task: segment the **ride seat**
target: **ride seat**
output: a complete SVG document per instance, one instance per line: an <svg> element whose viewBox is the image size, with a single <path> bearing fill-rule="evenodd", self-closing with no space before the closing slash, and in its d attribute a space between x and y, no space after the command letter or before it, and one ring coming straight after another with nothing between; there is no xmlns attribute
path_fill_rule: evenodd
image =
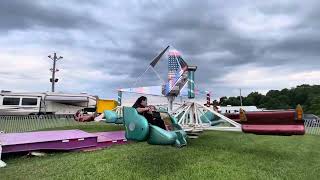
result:
<svg viewBox="0 0 320 180"><path fill-rule="evenodd" d="M147 140L149 144L160 145L172 145L174 144L179 147L186 145L186 141L187 135L178 124L172 123L172 131L165 130L159 127L149 124L146 118L138 113L135 108L129 107L124 107L123 110L123 117L125 128L126 130L125 135L128 140L142 141Z"/></svg>

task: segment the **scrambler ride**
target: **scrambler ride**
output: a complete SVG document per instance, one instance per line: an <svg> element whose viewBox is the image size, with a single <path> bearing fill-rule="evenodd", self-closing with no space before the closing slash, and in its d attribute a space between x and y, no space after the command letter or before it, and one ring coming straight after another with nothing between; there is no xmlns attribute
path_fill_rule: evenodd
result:
<svg viewBox="0 0 320 180"><path fill-rule="evenodd" d="M118 106L112 110L106 110L102 112L104 119L100 116L96 117L76 116L77 121L104 121L108 123L123 124L125 128L125 136L122 132L101 132L92 134L78 130L52 131L31 132L21 133L0 133L0 167L5 167L6 165L1 159L1 154L6 153L39 150L76 150L90 148L108 147L112 144L124 144L127 140L138 141L146 141L150 144L157 145L173 145L180 147L187 145L188 134L195 135L205 130L236 131L247 133L274 135L301 135L305 134L305 127L313 127L304 118L302 108L298 105L296 110L282 111L246 112L240 109L240 114L225 116L210 108L210 102L204 105L195 101L195 94L208 94L207 91L196 90L194 80L194 74L197 68L196 66L191 66L186 63L178 51L174 50L168 52L168 81L159 86L144 87L121 89L118 90ZM160 115L166 126L166 130L156 126L149 124L146 118L138 113L135 108L129 107L121 106L122 96L123 92L152 95L166 97L168 101L164 108L158 108ZM168 45L159 55L155 57L146 71L151 68L158 76L161 79L159 75L154 68L161 58L169 48ZM177 108L173 108L174 99L179 96L187 96L189 100L181 105Z"/></svg>
<svg viewBox="0 0 320 180"><path fill-rule="evenodd" d="M168 80L164 82L154 68L169 48L169 45L158 55L152 61L144 73L150 69L154 71L161 80L165 83L160 86L141 87L118 89L118 107L111 111L104 111L105 121L108 123L123 123L125 127L125 135L128 140L139 141L146 141L150 144L159 145L175 145L179 147L186 145L187 141L188 135L197 135L205 130L234 131L249 133L275 135L303 135L305 131L303 123L303 112L300 106L294 111L246 112L241 109L240 117L234 118L227 117L210 108L210 105L204 105L196 102L194 98L196 93L201 94L208 94L208 91L195 90L194 76L197 66L191 66L186 63L179 52L175 50L168 51ZM166 97L168 99L168 103L164 109L160 112L162 120L166 123L167 131L156 126L149 124L145 117L137 113L135 109L131 107L125 107L121 106L122 96L123 92ZM173 109L174 99L179 96L188 96L188 101L182 104L177 108Z"/></svg>

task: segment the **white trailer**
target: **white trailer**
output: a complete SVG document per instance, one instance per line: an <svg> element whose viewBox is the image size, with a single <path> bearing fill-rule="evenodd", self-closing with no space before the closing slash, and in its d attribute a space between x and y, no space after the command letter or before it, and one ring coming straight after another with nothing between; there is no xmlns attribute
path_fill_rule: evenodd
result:
<svg viewBox="0 0 320 180"><path fill-rule="evenodd" d="M82 109L87 108L96 108L96 104L98 97L86 94L86 93L75 94L65 93L53 93L49 92L39 93L18 93L6 91L1 91L0 96L0 115L25 115L48 114L73 114Z"/></svg>

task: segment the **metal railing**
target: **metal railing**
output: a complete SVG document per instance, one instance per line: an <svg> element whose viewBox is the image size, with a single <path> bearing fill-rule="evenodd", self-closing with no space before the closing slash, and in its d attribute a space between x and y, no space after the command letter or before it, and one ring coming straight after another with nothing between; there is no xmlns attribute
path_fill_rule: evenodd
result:
<svg viewBox="0 0 320 180"><path fill-rule="evenodd" d="M316 135L320 135L320 118L315 117L315 118L310 119L306 119L304 120L305 132L307 134Z"/></svg>
<svg viewBox="0 0 320 180"><path fill-rule="evenodd" d="M28 115L4 116L0 116L0 132L8 133L21 132L33 131L42 129L57 128L57 127L72 126L84 125L89 123L91 122L85 123L75 121L73 115L68 114L70 115Z"/></svg>

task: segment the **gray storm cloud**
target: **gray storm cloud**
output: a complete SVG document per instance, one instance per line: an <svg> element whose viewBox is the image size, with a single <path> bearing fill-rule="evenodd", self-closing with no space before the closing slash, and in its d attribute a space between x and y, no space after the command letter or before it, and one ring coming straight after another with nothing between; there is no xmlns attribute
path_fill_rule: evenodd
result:
<svg viewBox="0 0 320 180"><path fill-rule="evenodd" d="M277 74L283 76L283 72L290 74L305 72L318 71L320 63L318 64L320 43L319 28L319 3L315 1L268 1L264 2L248 1L164 1L94 1L90 2L57 0L53 1L34 1L30 0L22 1L5 0L0 2L0 65L6 67L7 62L12 60L18 63L25 54L33 54L32 61L36 63L42 63L47 55L55 51L63 55L65 59L59 63L62 80L59 85L60 90L79 91L74 85L78 83L85 85L81 90L98 94L102 96L113 97L115 88L130 86L145 69L154 56L165 47L169 45L181 51L185 60L191 64L197 65L196 81L199 88L207 89L216 92L216 96L233 95L235 89L241 88L241 83L230 82L231 75L238 76L240 82L242 74L235 74L231 72L247 73L246 68L257 68L257 77L243 76L249 78L258 78L253 83L245 86L250 91L264 91L267 87L274 88L283 88L293 84L295 78L288 80L284 79L276 85L269 81L270 85L259 82L260 75L277 78ZM49 76L47 70L39 70L40 73L16 72L7 68L0 69L0 77L13 80L21 80L21 75L26 74L30 82L36 80L40 76ZM0 88L5 89L16 89L33 90L37 87L29 88L28 84L16 86L12 83L4 83ZM158 84L157 76L148 72L142 82L147 85ZM165 65L161 64L156 70L165 78ZM50 88L49 84L42 80L37 86ZM276 69L277 72L267 71L262 68ZM80 77L71 72L83 73ZM302 83L299 79L295 83ZM80 71L71 71L76 68Z"/></svg>

